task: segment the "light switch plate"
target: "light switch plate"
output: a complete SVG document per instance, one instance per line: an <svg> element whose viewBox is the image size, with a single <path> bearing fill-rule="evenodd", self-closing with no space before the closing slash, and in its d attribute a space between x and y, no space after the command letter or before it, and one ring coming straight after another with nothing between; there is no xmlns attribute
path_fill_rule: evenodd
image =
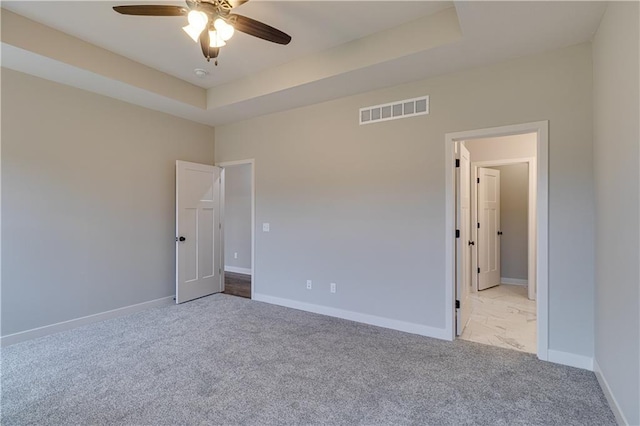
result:
<svg viewBox="0 0 640 426"><path fill-rule="evenodd" d="M270 224L268 223L263 223L263 232L270 232Z"/></svg>

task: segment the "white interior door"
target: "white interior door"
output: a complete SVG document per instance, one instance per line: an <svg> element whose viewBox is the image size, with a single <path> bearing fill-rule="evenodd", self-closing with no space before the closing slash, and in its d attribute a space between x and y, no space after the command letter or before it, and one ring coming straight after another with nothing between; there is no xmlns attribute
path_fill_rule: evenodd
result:
<svg viewBox="0 0 640 426"><path fill-rule="evenodd" d="M221 214L220 206L221 178L221 169L218 167L181 161L176 161L176 303L180 303L222 291Z"/></svg>
<svg viewBox="0 0 640 426"><path fill-rule="evenodd" d="M471 268L470 245L471 236L470 221L470 173L471 169L470 164L470 155L468 150L459 143L459 166L456 173L457 182L456 213L456 228L459 232L459 236L456 240L456 254L457 258L456 267L456 296L459 306L456 310L456 331L457 335L461 335L470 317L471 309L469 297L471 282Z"/></svg>
<svg viewBox="0 0 640 426"><path fill-rule="evenodd" d="M500 174L499 170L484 168L478 168L478 175L479 179L478 190L478 290L483 290L500 284Z"/></svg>

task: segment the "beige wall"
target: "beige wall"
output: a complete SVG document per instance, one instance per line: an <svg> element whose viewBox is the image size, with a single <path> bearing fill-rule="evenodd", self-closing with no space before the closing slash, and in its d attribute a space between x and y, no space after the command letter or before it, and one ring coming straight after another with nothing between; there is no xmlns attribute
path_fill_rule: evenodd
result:
<svg viewBox="0 0 640 426"><path fill-rule="evenodd" d="M489 167L499 170L501 182L500 188L500 229L503 233L500 238L501 268L501 277L522 280L528 280L528 172L528 164L523 163L509 165Z"/></svg>
<svg viewBox="0 0 640 426"><path fill-rule="evenodd" d="M2 336L138 303L173 295L175 283L175 159L213 164L213 128L2 68L2 266Z"/></svg>
<svg viewBox="0 0 640 426"><path fill-rule="evenodd" d="M640 8L637 2L610 2L593 43L594 95L594 153L596 209L596 242L595 359L616 403L628 424L640 425L640 263L639 151L640 139L639 118L640 114L639 99L639 32Z"/></svg>
<svg viewBox="0 0 640 426"><path fill-rule="evenodd" d="M591 45L583 45L349 97L216 128L216 161L256 158L256 242L255 289L256 293L440 329L445 326L445 245L443 233L445 218L445 133L542 120L550 120L550 175L549 348L588 357L593 355L593 177L592 168ZM424 95L431 96L431 115L359 126L357 118L361 107ZM261 233L261 222L271 223L271 233ZM305 290L305 279L314 279L314 290ZM337 294L328 293L330 281L338 284Z"/></svg>

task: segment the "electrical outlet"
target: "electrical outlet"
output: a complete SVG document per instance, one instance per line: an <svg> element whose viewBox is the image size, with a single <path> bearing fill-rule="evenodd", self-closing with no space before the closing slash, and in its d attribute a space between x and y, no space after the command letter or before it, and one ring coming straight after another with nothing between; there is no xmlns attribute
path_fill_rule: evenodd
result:
<svg viewBox="0 0 640 426"><path fill-rule="evenodd" d="M307 280L306 283L306 288L309 290L313 289L312 288L312 282L311 280Z"/></svg>
<svg viewBox="0 0 640 426"><path fill-rule="evenodd" d="M237 259L238 257L238 253L236 252L234 252L234 259Z"/></svg>
<svg viewBox="0 0 640 426"><path fill-rule="evenodd" d="M330 292L332 293L336 293L336 283L330 283Z"/></svg>

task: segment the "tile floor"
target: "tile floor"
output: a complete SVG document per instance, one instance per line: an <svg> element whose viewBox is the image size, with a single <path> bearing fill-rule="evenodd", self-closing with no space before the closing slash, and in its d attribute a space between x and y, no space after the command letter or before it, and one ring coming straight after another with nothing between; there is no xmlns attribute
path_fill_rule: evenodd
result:
<svg viewBox="0 0 640 426"><path fill-rule="evenodd" d="M536 302L527 299L527 286L508 285L502 284L496 287L470 294L472 308L471 317L460 338L465 340L532 353L536 353Z"/></svg>

